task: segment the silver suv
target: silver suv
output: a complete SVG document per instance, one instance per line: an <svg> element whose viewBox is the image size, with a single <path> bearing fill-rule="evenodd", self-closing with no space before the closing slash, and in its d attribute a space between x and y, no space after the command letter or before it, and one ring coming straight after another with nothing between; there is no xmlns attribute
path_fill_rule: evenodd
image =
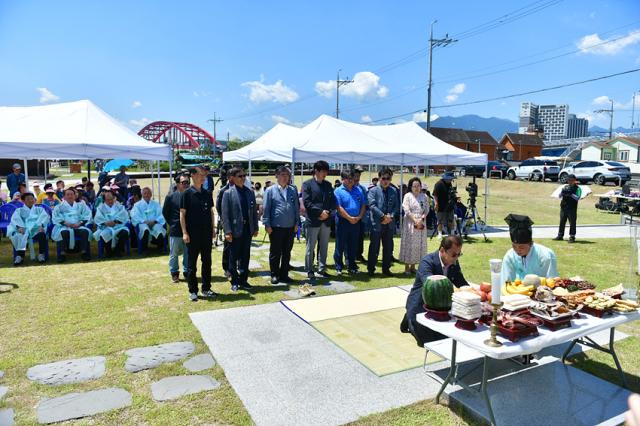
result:
<svg viewBox="0 0 640 426"><path fill-rule="evenodd" d="M557 181L560 168L559 167L556 161L550 160L527 159L517 166L510 167L507 171L507 178L511 180L518 178L540 181L544 181L545 179L549 179L553 181Z"/></svg>
<svg viewBox="0 0 640 426"><path fill-rule="evenodd" d="M584 183L592 181L596 184L603 185L610 180L622 186L626 182L631 179L630 169L623 164L618 162L601 160L603 161L582 161L564 168L560 172L559 179L562 183L566 183L566 177L570 174L574 174L579 182Z"/></svg>

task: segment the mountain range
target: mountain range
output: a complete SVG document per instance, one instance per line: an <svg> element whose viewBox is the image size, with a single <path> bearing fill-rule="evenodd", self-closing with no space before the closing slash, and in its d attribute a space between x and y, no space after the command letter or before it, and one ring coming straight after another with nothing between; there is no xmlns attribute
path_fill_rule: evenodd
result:
<svg viewBox="0 0 640 426"><path fill-rule="evenodd" d="M493 117L488 118L475 115L464 115L459 117L447 116L441 116L432 121L431 125L434 127L457 128L468 130L488 131L498 142L505 133L517 133L518 129L518 123L508 119ZM604 135L608 133L608 129L605 129L598 126L593 126L588 129L591 135ZM623 133L629 133L631 130L627 128L619 127L614 129L614 132ZM426 123L419 123L421 126L426 127Z"/></svg>

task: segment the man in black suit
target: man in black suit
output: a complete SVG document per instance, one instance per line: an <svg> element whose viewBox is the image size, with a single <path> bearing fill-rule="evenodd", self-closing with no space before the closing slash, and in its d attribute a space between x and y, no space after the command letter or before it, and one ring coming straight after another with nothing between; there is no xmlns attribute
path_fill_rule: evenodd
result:
<svg viewBox="0 0 640 426"><path fill-rule="evenodd" d="M442 239L438 251L426 255L421 261L413 286L407 299L406 308L407 310L405 318L408 322L408 330L415 338L418 346L423 347L424 343L445 338L445 336L419 324L416 320L416 315L425 312L423 307L422 290L423 285L427 277L434 275L446 275L455 287L467 286L468 284L463 275L458 260L462 253L462 249L463 241L461 237L456 235L451 235Z"/></svg>

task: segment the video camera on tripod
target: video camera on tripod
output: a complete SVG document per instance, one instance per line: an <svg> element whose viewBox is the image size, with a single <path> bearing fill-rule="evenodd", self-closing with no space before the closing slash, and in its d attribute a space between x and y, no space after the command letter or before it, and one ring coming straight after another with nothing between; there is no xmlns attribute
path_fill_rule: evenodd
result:
<svg viewBox="0 0 640 426"><path fill-rule="evenodd" d="M464 189L468 192L469 198L468 202L470 207L475 207L476 205L476 200L478 196L478 187L476 183L475 182L475 177L474 175L473 180L473 181L468 183L467 187Z"/></svg>
<svg viewBox="0 0 640 426"><path fill-rule="evenodd" d="M217 180L214 185L215 187L219 181L221 184L221 186L225 186L227 184L228 180L228 173L229 171L233 166L230 164L223 162L217 170Z"/></svg>

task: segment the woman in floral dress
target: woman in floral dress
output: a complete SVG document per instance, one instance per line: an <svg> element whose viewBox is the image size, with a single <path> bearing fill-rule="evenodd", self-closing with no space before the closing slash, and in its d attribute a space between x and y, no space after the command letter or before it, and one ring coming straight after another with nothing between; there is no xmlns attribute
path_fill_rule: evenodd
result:
<svg viewBox="0 0 640 426"><path fill-rule="evenodd" d="M406 193L403 199L402 207L405 215L402 228L401 241L399 260L405 264L405 273L416 273L416 266L427 253L427 229L425 220L429 211L429 203L427 197L422 191L422 186L419 178L415 177L409 181L408 186L411 190Z"/></svg>

